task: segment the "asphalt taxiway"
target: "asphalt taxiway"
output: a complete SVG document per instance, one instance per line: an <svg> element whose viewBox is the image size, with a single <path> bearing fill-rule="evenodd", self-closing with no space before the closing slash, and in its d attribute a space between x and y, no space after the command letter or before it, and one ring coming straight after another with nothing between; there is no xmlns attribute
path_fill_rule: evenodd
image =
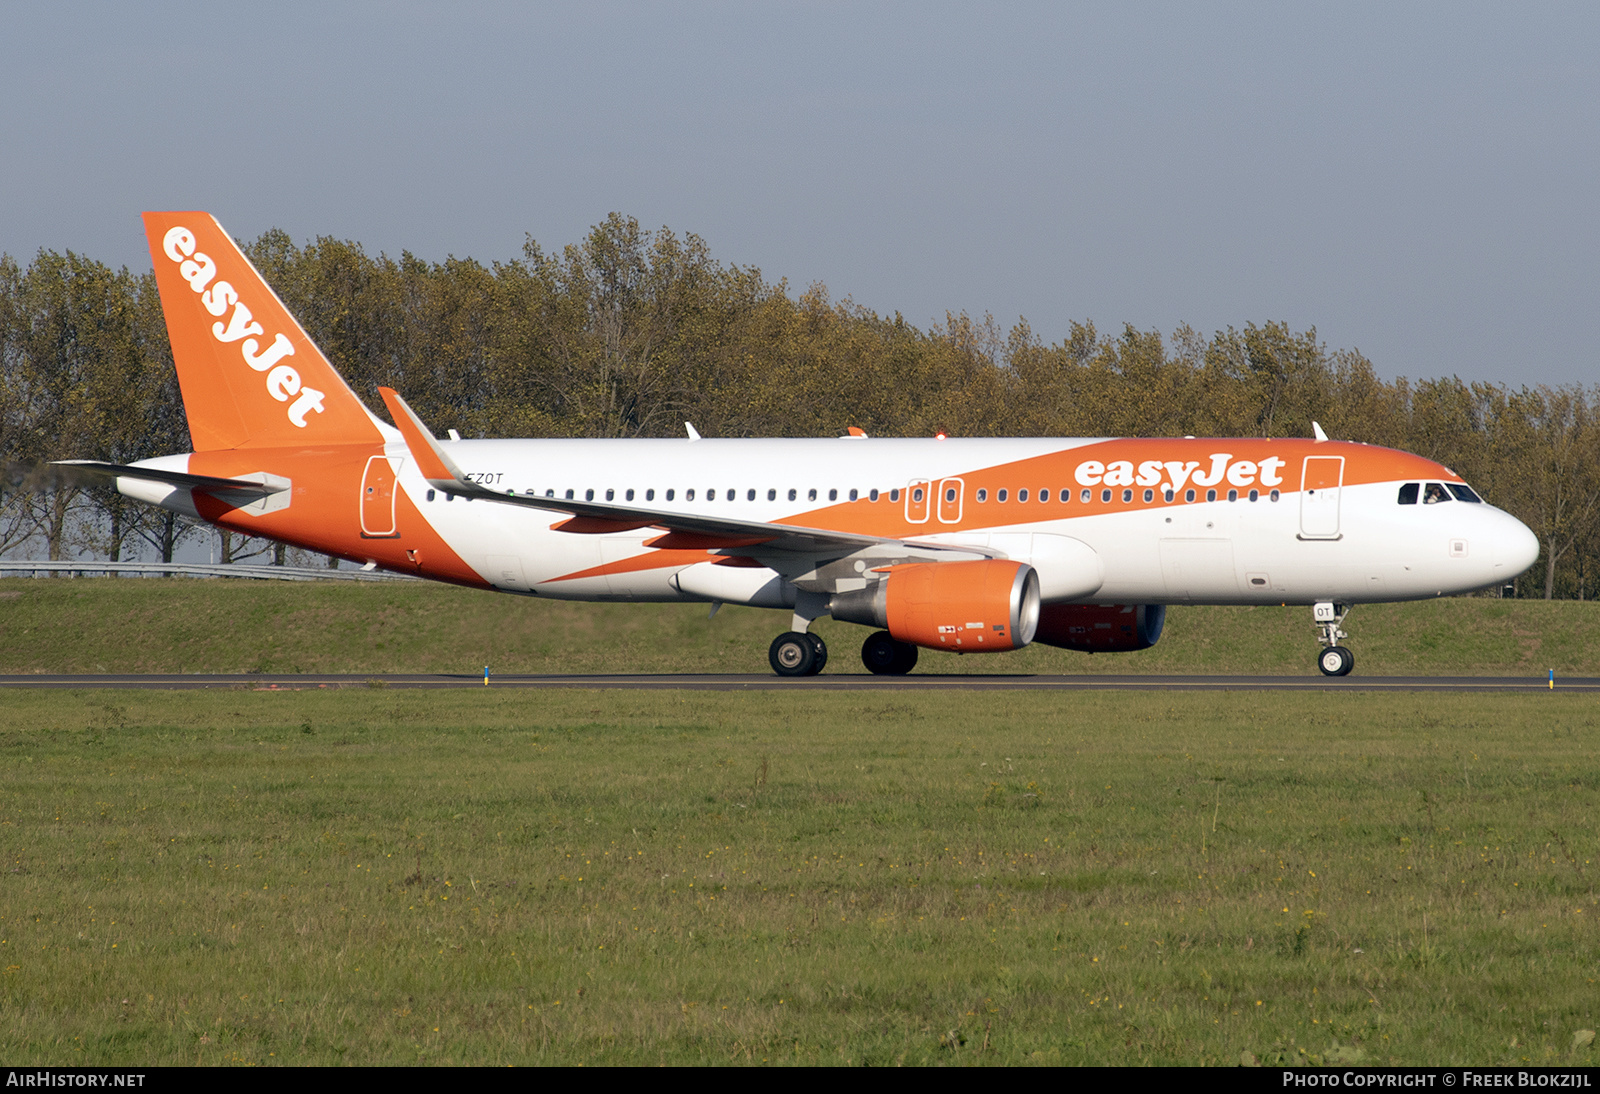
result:
<svg viewBox="0 0 1600 1094"><path fill-rule="evenodd" d="M1542 677L1406 677L1360 676L1333 678L1319 676L1091 675L968 675L914 674L898 677L853 673L827 673L813 677L783 678L766 674L610 674L490 675L490 688L550 689L754 691L773 690L1022 690L1065 691L1102 690L1148 691L1463 692L1550 691L1549 679ZM0 688L57 689L135 689L158 690L233 689L261 691L388 687L414 689L485 688L481 674L39 674L35 675L0 675ZM1557 678L1554 691L1600 692L1600 677Z"/></svg>

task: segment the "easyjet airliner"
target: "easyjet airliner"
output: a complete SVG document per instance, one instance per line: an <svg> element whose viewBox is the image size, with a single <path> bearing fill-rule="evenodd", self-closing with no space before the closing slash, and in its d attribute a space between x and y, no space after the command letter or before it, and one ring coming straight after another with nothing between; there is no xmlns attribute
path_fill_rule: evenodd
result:
<svg viewBox="0 0 1600 1094"><path fill-rule="evenodd" d="M84 472L113 476L121 493L246 535L261 536L387 570L503 592L565 599L731 603L790 610L793 622L768 651L774 672L794 677L821 672L829 653L809 625L823 615L872 627L861 654L872 673L907 673L922 649L989 654L1037 643L1086 652L1144 650L1159 639L1168 604L1289 604L1313 607L1322 673L1343 676L1354 666L1341 624L1351 604L1437 597L1507 582L1533 564L1539 543L1525 525L1484 501L1452 470L1416 455L1363 444L1316 439L879 439L860 433L825 439L732 439L630 440L438 440L393 389L380 389L395 425L376 417L349 388L218 223L202 211L143 215L195 451L122 465L72 460Z"/></svg>

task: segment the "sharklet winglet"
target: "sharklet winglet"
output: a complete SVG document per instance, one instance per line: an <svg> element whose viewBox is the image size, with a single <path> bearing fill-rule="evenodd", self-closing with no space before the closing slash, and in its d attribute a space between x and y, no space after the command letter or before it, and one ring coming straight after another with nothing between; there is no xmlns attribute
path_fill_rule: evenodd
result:
<svg viewBox="0 0 1600 1094"><path fill-rule="evenodd" d="M467 492L472 492L472 484L467 481L454 461L445 453L437 440L412 409L396 391L387 387L380 387L379 391L394 419L396 425L425 479L437 488L446 489L466 488Z"/></svg>

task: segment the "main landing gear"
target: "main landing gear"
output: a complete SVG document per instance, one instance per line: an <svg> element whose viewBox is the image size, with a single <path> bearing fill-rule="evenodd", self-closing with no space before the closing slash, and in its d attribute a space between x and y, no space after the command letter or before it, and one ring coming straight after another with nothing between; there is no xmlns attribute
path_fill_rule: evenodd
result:
<svg viewBox="0 0 1600 1094"><path fill-rule="evenodd" d="M903 675L911 671L918 659L917 646L895 640L887 630L872 633L863 643L861 655L865 667L874 674L885 675Z"/></svg>
<svg viewBox="0 0 1600 1094"><path fill-rule="evenodd" d="M820 673L826 665L828 658L827 647L821 638L813 634L793 631L779 635L769 647L769 661L775 673L781 676L801 677Z"/></svg>
<svg viewBox="0 0 1600 1094"><path fill-rule="evenodd" d="M828 599L825 595L803 591L798 594L792 622L792 630L778 636L769 647L769 662L774 672L780 676L799 677L819 674L828 662L828 649L821 638L808 632L811 622L827 612Z"/></svg>
<svg viewBox="0 0 1600 1094"><path fill-rule="evenodd" d="M822 671L828 660L827 647L821 638L811 633L793 631L778 635L769 648L769 661L774 672L781 676L797 677L814 675ZM861 655L864 666L875 675L904 675L913 669L918 659L917 646L895 640L886 630L869 635L863 644Z"/></svg>
<svg viewBox="0 0 1600 1094"><path fill-rule="evenodd" d="M1351 606L1329 602L1319 602L1314 605L1314 621L1324 648L1318 655L1317 662L1319 670L1326 676L1346 676L1352 671L1355 661L1353 651L1337 643L1349 636L1340 627Z"/></svg>

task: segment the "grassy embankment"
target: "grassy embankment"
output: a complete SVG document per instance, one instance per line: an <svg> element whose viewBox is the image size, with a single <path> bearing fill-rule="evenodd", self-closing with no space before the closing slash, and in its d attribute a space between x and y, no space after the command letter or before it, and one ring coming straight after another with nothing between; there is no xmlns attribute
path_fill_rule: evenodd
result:
<svg viewBox="0 0 1600 1094"><path fill-rule="evenodd" d="M1579 1031L1596 1029L1600 961L1594 702L1572 695L1117 695L821 694L431 693L365 689L338 693L8 693L1 739L0 1056L13 1065L212 1063L932 1062L1215 1063L1290 1061L1513 1064L1593 1061Z"/></svg>
<svg viewBox="0 0 1600 1094"><path fill-rule="evenodd" d="M768 672L766 646L787 624L787 613L727 607L708 623L705 605L590 605L506 596L423 583L367 584L173 580L15 579L0 581L0 672L479 672L486 663L497 673L631 672ZM1467 599L1358 607L1347 621L1360 675L1534 675L1600 675L1600 608L1593 603ZM1165 635L1155 648L1135 654L1089 656L1037 646L1004 655L963 657L924 651L919 673L1177 673L1314 674L1315 637L1307 607L1221 608L1171 608ZM830 672L861 673L858 649L868 629L823 619L817 627L832 649Z"/></svg>

